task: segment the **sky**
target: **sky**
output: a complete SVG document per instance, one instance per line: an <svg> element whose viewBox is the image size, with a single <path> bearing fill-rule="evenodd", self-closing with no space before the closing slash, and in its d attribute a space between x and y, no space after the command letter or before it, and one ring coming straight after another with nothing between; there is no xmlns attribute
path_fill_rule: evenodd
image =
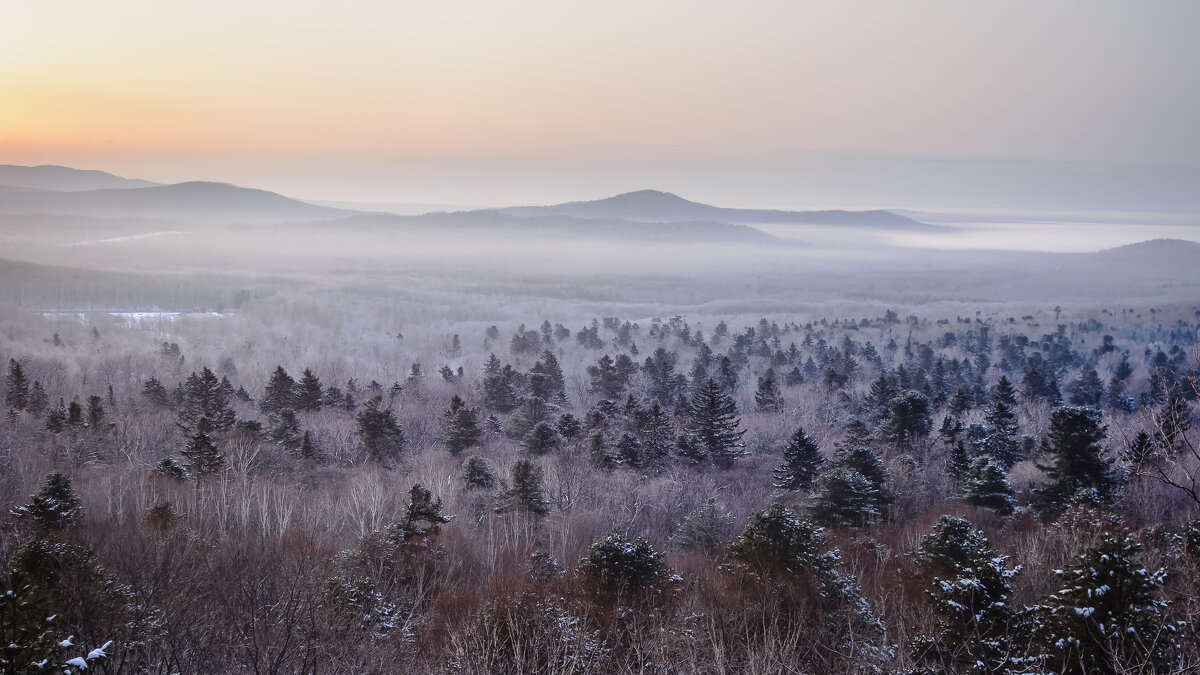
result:
<svg viewBox="0 0 1200 675"><path fill-rule="evenodd" d="M118 0L0 0L0 164L65 164L158 181L220 180L323 200L474 205L555 202L652 187L723 205L784 207L955 206L1200 212L1200 40L1200 2L880 0L715 2L706 0L572 2L532 0L289 2Z"/></svg>

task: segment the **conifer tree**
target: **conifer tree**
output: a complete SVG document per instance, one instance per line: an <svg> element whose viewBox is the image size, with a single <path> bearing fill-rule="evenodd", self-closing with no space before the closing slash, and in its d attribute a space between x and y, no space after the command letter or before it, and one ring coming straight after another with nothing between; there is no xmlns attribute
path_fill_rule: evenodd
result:
<svg viewBox="0 0 1200 675"><path fill-rule="evenodd" d="M8 373L6 379L6 387L5 402L10 410L23 411L29 406L29 384L22 365L13 358L10 358Z"/></svg>
<svg viewBox="0 0 1200 675"><path fill-rule="evenodd" d="M1104 386L1095 369L1089 365L1085 365L1081 370L1079 378L1070 384L1070 403L1074 406L1100 407L1104 392Z"/></svg>
<svg viewBox="0 0 1200 675"><path fill-rule="evenodd" d="M1135 561L1142 546L1125 531L1102 534L1099 542L1086 550L1075 563L1058 572L1063 587L1051 596L1046 606L1046 620L1036 633L1045 646L1047 672L1076 674L1126 672L1177 672L1180 646L1177 624L1166 619L1167 602L1157 598L1167 576L1165 568L1152 572Z"/></svg>
<svg viewBox="0 0 1200 675"><path fill-rule="evenodd" d="M889 415L882 427L883 436L897 447L908 447L918 440L929 435L933 425L929 399L924 394L914 390L906 390L889 401Z"/></svg>
<svg viewBox="0 0 1200 675"><path fill-rule="evenodd" d="M200 418L206 418L210 431L222 431L232 428L236 419L234 411L229 403L218 379L209 368L203 367L200 373L192 372L183 384L183 398L178 415L178 424L186 435L190 435L195 428Z"/></svg>
<svg viewBox="0 0 1200 675"><path fill-rule="evenodd" d="M651 356L647 357L643 365L642 370L650 381L649 397L661 401L671 402L684 387L686 382L685 378L676 372L678 358L676 354L662 347L657 347Z"/></svg>
<svg viewBox="0 0 1200 675"><path fill-rule="evenodd" d="M377 395L368 400L356 416L357 432L372 461L382 461L397 458L403 451L406 439L403 429L396 419L393 411L383 406L382 397Z"/></svg>
<svg viewBox="0 0 1200 675"><path fill-rule="evenodd" d="M41 529L48 532L57 531L75 523L81 514L82 508L68 478L60 472L54 472L47 475L41 489L32 496L29 504L15 508L10 512L17 517L29 517L36 522Z"/></svg>
<svg viewBox="0 0 1200 675"><path fill-rule="evenodd" d="M1149 433L1141 429L1129 443L1125 451L1125 458L1132 464L1139 464L1149 458L1155 451L1155 445Z"/></svg>
<svg viewBox="0 0 1200 675"><path fill-rule="evenodd" d="M506 434L512 439L523 439L538 424L549 420L552 412L551 408L544 399L535 396L524 399L513 412L507 425Z"/></svg>
<svg viewBox="0 0 1200 675"><path fill-rule="evenodd" d="M144 384L142 392L142 396L153 405L163 407L170 407L171 403L170 395L163 384L156 377L150 377Z"/></svg>
<svg viewBox="0 0 1200 675"><path fill-rule="evenodd" d="M660 405L656 399L638 415L636 426L638 436L641 442L641 452L643 463L643 468L655 468L662 464L668 456L674 444L675 436L674 425L669 414Z"/></svg>
<svg viewBox="0 0 1200 675"><path fill-rule="evenodd" d="M1051 484L1039 490L1042 498L1042 508L1049 512L1057 511L1075 499L1090 503L1108 503L1118 483L1118 478L1111 468L1112 460L1103 457L1104 449L1101 444L1107 434L1107 427L1101 423L1101 413L1094 408L1081 406L1064 406L1052 412L1047 437L1043 443L1043 450L1052 455L1053 463L1049 466L1038 465L1051 480Z"/></svg>
<svg viewBox="0 0 1200 675"><path fill-rule="evenodd" d="M406 541L419 537L438 534L440 530L440 525L451 522L453 516L446 516L441 513L442 501L439 497L435 499L430 491L419 484L414 484L410 490L410 500L406 508L405 515L402 525L402 538Z"/></svg>
<svg viewBox="0 0 1200 675"><path fill-rule="evenodd" d="M800 427L792 435L783 451L783 462L772 472L775 479L774 488L792 491L806 489L810 487L824 461L817 442Z"/></svg>
<svg viewBox="0 0 1200 675"><path fill-rule="evenodd" d="M323 403L323 386L319 378L309 368L305 368L300 379L295 388L295 410L306 412L314 412L320 409Z"/></svg>
<svg viewBox="0 0 1200 675"><path fill-rule="evenodd" d="M879 488L862 474L849 467L838 465L824 472L818 477L809 507L809 511L815 521L829 527L856 527L876 522L884 516L879 504L882 500Z"/></svg>
<svg viewBox="0 0 1200 675"><path fill-rule="evenodd" d="M606 354L600 358L596 364L587 367L587 371L590 381L590 391L597 393L607 399L617 400L626 387L627 381L627 376L623 374L612 357Z"/></svg>
<svg viewBox="0 0 1200 675"><path fill-rule="evenodd" d="M206 417L201 417L197 422L194 430L181 453L187 461L187 468L190 474L194 475L198 480L205 476L217 473L225 467L225 461L209 433L211 428Z"/></svg>
<svg viewBox="0 0 1200 675"><path fill-rule="evenodd" d="M545 391L546 395L541 397L551 400L562 402L566 401L565 381L561 367L556 357L552 351L545 349L531 371L532 375L541 375L545 380Z"/></svg>
<svg viewBox="0 0 1200 675"><path fill-rule="evenodd" d="M631 541L619 532L613 531L594 541L577 567L578 572L598 592L608 594L639 591L667 579L669 571L664 562L662 554L655 550L644 537Z"/></svg>
<svg viewBox="0 0 1200 675"><path fill-rule="evenodd" d="M304 430L299 447L299 456L302 460L313 461L317 459L317 451L315 445L312 440L309 430Z"/></svg>
<svg viewBox="0 0 1200 675"><path fill-rule="evenodd" d="M478 423L478 411L466 405L459 395L454 395L442 417L442 433L443 441L448 452L456 457L466 449L475 446L481 441L483 432Z"/></svg>
<svg viewBox="0 0 1200 675"><path fill-rule="evenodd" d="M477 455L472 455L465 459L461 468L461 476L466 489L493 489L496 484L496 478L493 472L485 460Z"/></svg>
<svg viewBox="0 0 1200 675"><path fill-rule="evenodd" d="M989 433L981 449L995 459L1003 469L1008 470L1021 459L1018 439L1020 428L1015 414L1016 392L1006 376L1002 375L993 391L985 419L989 428Z"/></svg>
<svg viewBox="0 0 1200 675"><path fill-rule="evenodd" d="M738 458L746 455L745 443L741 440L746 431L738 429L740 421L736 414L736 407L732 396L724 392L719 384L710 378L701 389L694 394L689 405L689 420L688 431L697 443L703 448L704 452L718 467L727 468Z"/></svg>
<svg viewBox="0 0 1200 675"><path fill-rule="evenodd" d="M40 381L35 380L30 390L29 399L27 409L32 415L39 416L48 408L48 397Z"/></svg>
<svg viewBox="0 0 1200 675"><path fill-rule="evenodd" d="M1156 446L1172 453L1178 451L1185 437L1186 432L1191 428L1192 418L1189 403L1181 394L1178 387L1171 387L1168 391L1166 400L1161 409L1155 416L1155 423L1156 431L1155 436Z"/></svg>
<svg viewBox="0 0 1200 675"><path fill-rule="evenodd" d="M293 409L296 404L297 384L281 365L277 367L266 386L264 395L260 403L260 408L266 415L275 414L284 409Z"/></svg>
<svg viewBox="0 0 1200 675"><path fill-rule="evenodd" d="M782 399L773 368L768 368L764 375L758 379L758 388L755 394L756 409L760 412L778 412L782 405Z"/></svg>
<svg viewBox="0 0 1200 675"><path fill-rule="evenodd" d="M534 425L521 441L522 448L531 455L540 456L555 450L561 446L563 439L555 427L548 421L543 420Z"/></svg>
<svg viewBox="0 0 1200 675"><path fill-rule="evenodd" d="M936 634L913 639L913 656L921 666L920 672L954 675L960 673L1004 673L1013 664L1009 628L1014 616L1007 602L1012 591L1010 581L1019 569L1007 569L1006 558L998 554L984 535L964 519L943 515L930 533L924 536L914 558L918 568L928 580L930 587L929 596L937 619Z"/></svg>
<svg viewBox="0 0 1200 675"><path fill-rule="evenodd" d="M679 548L693 550L711 550L724 541L733 522L731 515L717 506L715 499L710 497L695 510L686 517L672 538L672 542Z"/></svg>
<svg viewBox="0 0 1200 675"><path fill-rule="evenodd" d="M543 479L543 469L531 460L522 458L517 460L512 466L510 478L510 485L501 496L504 502L497 508L502 510L510 508L538 517L542 517L549 513L550 505L544 496Z"/></svg>
<svg viewBox="0 0 1200 675"><path fill-rule="evenodd" d="M990 509L1001 515L1011 515L1014 509L1015 493L1003 469L992 458L980 457L974 460L964 478L962 489L962 496L965 501L974 506Z"/></svg>
<svg viewBox="0 0 1200 675"><path fill-rule="evenodd" d="M103 404L103 399L97 395L89 395L87 399L87 423L89 427L94 430L100 430L103 425L105 416L105 412Z"/></svg>

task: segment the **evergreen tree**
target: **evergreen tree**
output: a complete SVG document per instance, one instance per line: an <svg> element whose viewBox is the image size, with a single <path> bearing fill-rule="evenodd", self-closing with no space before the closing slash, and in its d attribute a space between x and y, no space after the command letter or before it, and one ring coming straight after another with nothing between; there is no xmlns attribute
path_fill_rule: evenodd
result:
<svg viewBox="0 0 1200 675"><path fill-rule="evenodd" d="M442 503L440 498L435 499L430 491L419 484L414 484L410 490L410 500L406 508L405 516L400 529L404 542L415 538L438 534L440 530L440 525L448 523L452 520L453 516L446 516L441 513Z"/></svg>
<svg viewBox="0 0 1200 675"><path fill-rule="evenodd" d="M150 377L144 384L142 392L142 396L153 405L163 407L170 407L171 403L171 398L169 393L161 382L156 377Z"/></svg>
<svg viewBox="0 0 1200 675"><path fill-rule="evenodd" d="M478 445L482 438L483 433L478 424L478 411L466 405L459 395L454 395L442 418L442 433L443 441L448 452L454 456L459 456L465 449Z"/></svg>
<svg viewBox="0 0 1200 675"><path fill-rule="evenodd" d="M317 457L317 451L315 445L312 440L309 430L304 430L299 448L299 456L302 460L309 461L315 461Z"/></svg>
<svg viewBox="0 0 1200 675"><path fill-rule="evenodd" d="M1043 443L1043 451L1053 455L1053 465L1040 467L1053 482L1040 490L1043 508L1050 512L1057 511L1075 499L1091 503L1108 503L1119 480L1111 468L1112 460L1103 458L1104 449L1101 444L1106 437L1107 427L1101 423L1101 413L1093 407L1067 406L1056 409L1051 416L1047 438Z"/></svg>
<svg viewBox="0 0 1200 675"><path fill-rule="evenodd" d="M477 455L472 455L465 459L461 468L461 476L466 489L493 489L496 484L496 478L493 472L485 460Z"/></svg>
<svg viewBox="0 0 1200 675"><path fill-rule="evenodd" d="M878 505L880 498L880 489L859 472L844 466L835 466L821 474L817 479L809 508L810 513L815 521L829 527L856 527L876 522L882 518L883 514Z"/></svg>
<svg viewBox="0 0 1200 675"><path fill-rule="evenodd" d="M182 482L186 480L188 476L187 468L171 457L166 457L155 466L155 472L160 475L178 482Z"/></svg>
<svg viewBox="0 0 1200 675"><path fill-rule="evenodd" d="M298 448L301 441L301 426L295 412L291 408L286 408L273 415L269 419L271 427L267 434L268 439L290 450Z"/></svg>
<svg viewBox="0 0 1200 675"><path fill-rule="evenodd" d="M77 428L83 425L84 417L82 407L77 400L72 400L67 407L67 414L66 419L67 425L72 427Z"/></svg>
<svg viewBox="0 0 1200 675"><path fill-rule="evenodd" d="M14 359L10 358L8 374L6 380L6 389L5 402L10 410L23 411L29 406L29 384L22 365Z"/></svg>
<svg viewBox="0 0 1200 675"><path fill-rule="evenodd" d="M1189 403L1180 393L1178 387L1171 387L1168 391L1166 400L1161 409L1155 416L1155 426L1157 430L1155 434L1156 445L1166 451L1172 453L1178 451L1185 437L1186 432L1191 428L1192 418Z"/></svg>
<svg viewBox="0 0 1200 675"><path fill-rule="evenodd" d="M669 574L661 553L657 552L644 537L631 541L619 532L613 531L594 541L576 569L588 584L600 593L613 594L638 591L666 580Z"/></svg>
<svg viewBox="0 0 1200 675"><path fill-rule="evenodd" d="M759 412L778 412L782 406L782 398L773 368L768 368L763 377L758 379L758 388L755 394L756 407Z"/></svg>
<svg viewBox="0 0 1200 675"><path fill-rule="evenodd" d="M546 349L542 353L540 358L535 364L531 371L531 389L533 381L533 376L540 376L544 381L544 395L534 390L533 394L549 400L557 401L561 403L566 401L565 381L561 367L556 357L552 351Z"/></svg>
<svg viewBox="0 0 1200 675"><path fill-rule="evenodd" d="M913 656L923 666L919 672L953 675L960 673L1004 673L1013 665L1009 631L1014 616L1007 603L1012 591L1010 580L1019 570L1006 567L1007 558L998 554L984 535L964 519L943 515L930 533L924 536L914 558L918 568L927 578L931 589L928 593L937 619L936 634L913 639Z"/></svg>
<svg viewBox="0 0 1200 675"><path fill-rule="evenodd" d="M295 390L295 406L297 410L305 412L314 412L319 410L323 403L323 386L319 378L309 368L305 368Z"/></svg>
<svg viewBox="0 0 1200 675"><path fill-rule="evenodd" d="M104 424L105 412L102 397L95 395L89 395L87 399L87 425L94 430L100 430Z"/></svg>
<svg viewBox="0 0 1200 675"><path fill-rule="evenodd" d="M209 434L210 428L207 418L201 417L197 422L195 429L181 453L187 461L187 470L198 479L216 473L225 467L225 461L214 442Z"/></svg>
<svg viewBox="0 0 1200 675"><path fill-rule="evenodd" d="M506 433L510 438L523 439L538 424L549 420L552 412L546 401L538 397L530 397L521 402L514 411L508 422Z"/></svg>
<svg viewBox="0 0 1200 675"><path fill-rule="evenodd" d="M1167 602L1157 599L1168 573L1163 569L1151 572L1135 561L1142 547L1127 532L1103 533L1099 542L1085 551L1075 563L1058 572L1064 586L1049 599L1045 609L1047 618L1036 634L1042 639L1048 660L1044 669L1049 672L1077 674L1127 672L1177 672L1180 648L1177 624L1166 619Z"/></svg>
<svg viewBox="0 0 1200 675"><path fill-rule="evenodd" d="M57 406L49 410L46 417L45 425L47 430L52 433L57 434L63 431L67 420L68 412L61 397Z"/></svg>
<svg viewBox="0 0 1200 675"><path fill-rule="evenodd" d="M1003 469L993 459L986 457L978 457L972 463L963 480L962 493L963 499L972 505L990 509L1001 515L1011 515L1014 509L1015 493Z"/></svg>
<svg viewBox="0 0 1200 675"><path fill-rule="evenodd" d="M889 415L882 428L883 436L897 447L909 447L916 441L929 435L933 425L929 399L925 394L909 389L889 401Z"/></svg>
<svg viewBox="0 0 1200 675"><path fill-rule="evenodd" d="M783 451L783 462L772 472L775 479L774 487L781 490L795 491L809 488L824 462L818 445L812 437L805 433L802 428L798 428L792 435Z"/></svg>
<svg viewBox="0 0 1200 675"><path fill-rule="evenodd" d="M531 455L540 456L555 450L561 446L563 439L554 426L548 421L543 420L534 425L521 441L522 448Z"/></svg>
<svg viewBox="0 0 1200 675"><path fill-rule="evenodd" d="M583 425L579 418L569 412L561 414L555 424L555 427L565 440L576 440L581 436L583 429Z"/></svg>
<svg viewBox="0 0 1200 675"><path fill-rule="evenodd" d="M1139 464L1149 458L1155 451L1155 447L1154 442L1149 433L1142 429L1129 443L1125 451L1125 458L1132 464Z"/></svg>
<svg viewBox="0 0 1200 675"><path fill-rule="evenodd" d="M618 368L613 358L606 354L599 359L596 365L588 366L587 370L590 381L590 392L598 393L606 399L617 400L626 387L627 379Z"/></svg>
<svg viewBox="0 0 1200 675"><path fill-rule="evenodd" d="M497 507L499 510L514 509L534 516L541 517L549 513L550 505L544 496L543 479L543 469L531 460L522 458L514 462L511 470L510 481L511 485L501 495L503 503Z"/></svg>
<svg viewBox="0 0 1200 675"><path fill-rule="evenodd" d="M638 414L636 425L637 431L641 444L642 468L654 468L660 466L669 455L675 439L674 424L668 414L656 400Z"/></svg>
<svg viewBox="0 0 1200 675"><path fill-rule="evenodd" d="M1074 406L1100 407L1104 392L1104 385L1095 369L1089 365L1085 365L1081 370L1079 378L1070 385L1070 403Z"/></svg>
<svg viewBox="0 0 1200 675"><path fill-rule="evenodd" d="M701 446L705 454L719 467L727 468L738 458L746 455L745 443L741 440L746 431L738 429L741 420L736 416L736 407L732 396L725 393L715 380L710 378L702 388L693 395L689 405L689 420L688 431Z"/></svg>
<svg viewBox="0 0 1200 675"><path fill-rule="evenodd" d="M1015 413L1016 392L1006 377L1002 375L992 393L989 407L985 418L990 432L985 440L981 449L993 458L1006 470L1010 469L1021 457L1018 439L1020 430Z"/></svg>
<svg viewBox="0 0 1200 675"><path fill-rule="evenodd" d="M27 409L32 415L39 416L48 408L48 397L40 381L35 380L30 390L29 399Z"/></svg>
<svg viewBox="0 0 1200 675"><path fill-rule="evenodd" d="M293 378L286 372L282 366L277 366L266 387L265 393L260 403L260 409L267 415L275 414L284 409L294 409L296 402L297 385Z"/></svg>
<svg viewBox="0 0 1200 675"><path fill-rule="evenodd" d="M672 401L684 387L686 382L685 378L676 372L677 358L676 354L659 346L644 362L642 369L649 380L649 396L659 401Z"/></svg>
<svg viewBox="0 0 1200 675"><path fill-rule="evenodd" d="M614 469L617 464L617 460L609 451L606 437L602 428L596 428L591 431L585 439L584 444L585 450L592 466L607 471Z"/></svg>
<svg viewBox="0 0 1200 675"><path fill-rule="evenodd" d="M47 475L41 489L32 496L29 504L15 508L10 513L19 518L28 516L43 530L49 532L57 531L75 523L79 519L82 509L68 478L60 472L54 472Z"/></svg>
<svg viewBox="0 0 1200 675"><path fill-rule="evenodd" d="M493 364L489 361L482 384L484 406L491 410L502 413L508 413L515 409L521 400L520 390L522 382L521 374L514 369L509 363L499 367L497 360L495 374L488 374Z"/></svg>
<svg viewBox="0 0 1200 675"><path fill-rule="evenodd" d="M672 538L672 542L680 548L691 550L711 550L724 541L733 522L732 517L729 513L717 507L715 499L710 497L700 506L686 517Z"/></svg>
<svg viewBox="0 0 1200 675"><path fill-rule="evenodd" d="M368 400L356 416L357 432L372 461L382 461L397 458L403 450L406 441L404 432L391 409L383 407L382 397L377 395Z"/></svg>
<svg viewBox="0 0 1200 675"><path fill-rule="evenodd" d="M206 418L210 431L222 431L232 428L236 419L235 413L228 401L218 379L210 369L204 367L200 373L192 372L184 382L184 394L178 415L178 424L187 436L195 429L200 418Z"/></svg>
<svg viewBox="0 0 1200 675"><path fill-rule="evenodd" d="M639 469L644 466L643 449L643 445L639 436L635 433L626 430L618 440L615 447L617 462L635 469Z"/></svg>

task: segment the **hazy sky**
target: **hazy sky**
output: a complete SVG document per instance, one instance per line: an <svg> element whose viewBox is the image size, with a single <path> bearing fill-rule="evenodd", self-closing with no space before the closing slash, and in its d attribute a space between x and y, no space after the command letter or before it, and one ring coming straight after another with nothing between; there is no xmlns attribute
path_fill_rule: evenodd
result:
<svg viewBox="0 0 1200 675"><path fill-rule="evenodd" d="M593 197L626 189L655 188L731 205L798 206L957 204L1199 210L1200 150L1200 1L883 1L873 2L546 1L330 2L106 0L0 0L0 163L58 163L163 181L215 178L311 198L469 204L542 202Z"/></svg>

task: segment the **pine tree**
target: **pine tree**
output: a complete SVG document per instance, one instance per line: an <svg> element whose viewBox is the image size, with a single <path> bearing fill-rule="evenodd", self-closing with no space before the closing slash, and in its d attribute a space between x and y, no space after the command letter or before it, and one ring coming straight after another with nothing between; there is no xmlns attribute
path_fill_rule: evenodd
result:
<svg viewBox="0 0 1200 675"><path fill-rule="evenodd" d="M496 477L485 460L477 455L472 455L465 459L461 468L461 476L466 489L493 489L496 484Z"/></svg>
<svg viewBox="0 0 1200 675"><path fill-rule="evenodd" d="M936 634L913 639L913 656L922 666L921 672L951 675L959 673L1004 673L1012 664L1009 628L1014 616L1007 603L1012 591L1010 580L1020 570L1006 567L1007 558L998 554L984 535L964 519L943 515L930 533L924 536L914 558L918 568L927 578L931 589L928 593L937 619Z"/></svg>
<svg viewBox="0 0 1200 675"><path fill-rule="evenodd" d="M763 377L758 379L758 388L755 394L756 407L759 412L778 412L782 406L782 399L773 368L768 368Z"/></svg>
<svg viewBox="0 0 1200 675"><path fill-rule="evenodd" d="M142 392L142 396L153 405L163 407L170 407L171 404L170 395L163 384L156 377L150 377L144 384Z"/></svg>
<svg viewBox="0 0 1200 675"><path fill-rule="evenodd" d="M218 472L225 467L225 461L214 442L209 434L210 428L207 418L201 417L196 424L195 429L181 453L187 461L187 470L198 479Z"/></svg>
<svg viewBox="0 0 1200 675"><path fill-rule="evenodd" d="M584 447L590 462L595 468L607 471L614 469L617 465L617 459L609 452L607 440L602 428L597 428L592 430L584 440Z"/></svg>
<svg viewBox="0 0 1200 675"><path fill-rule="evenodd" d="M776 481L773 486L778 489L793 491L805 489L810 487L824 461L817 443L812 437L805 433L802 428L798 428L792 435L783 451L783 462L774 470L773 475Z"/></svg>
<svg viewBox="0 0 1200 675"><path fill-rule="evenodd" d="M1178 625L1166 619L1167 602L1157 599L1167 576L1165 568L1152 572L1135 561L1142 547L1127 532L1103 533L1099 542L1085 551L1075 563L1058 572L1063 585L1047 602L1045 628L1039 631L1048 659L1045 671L1057 673L1174 672L1179 659Z"/></svg>
<svg viewBox="0 0 1200 675"><path fill-rule="evenodd" d="M268 439L290 450L298 448L301 441L301 426L295 412L291 408L286 408L273 415L269 419L271 426L267 434Z"/></svg>
<svg viewBox="0 0 1200 675"><path fill-rule="evenodd" d="M1014 509L1015 493L1002 467L989 457L978 457L972 463L963 480L962 493L963 499L974 506L990 509L1001 515L1011 515Z"/></svg>
<svg viewBox="0 0 1200 675"><path fill-rule="evenodd" d="M654 399L664 402L672 401L683 388L685 384L685 377L676 373L676 369L678 357L674 352L669 351L662 347L657 347L651 356L647 357L643 365L642 370L650 381L649 396Z"/></svg>
<svg viewBox="0 0 1200 675"><path fill-rule="evenodd" d="M1079 406L1064 406L1052 412L1047 438L1043 443L1043 450L1053 455L1053 465L1040 467L1053 482L1040 490L1043 509L1049 512L1057 511L1075 499L1090 503L1108 503L1118 483L1118 478L1111 468L1112 460L1103 458L1104 449L1101 444L1107 434L1107 427L1101 423L1101 413L1094 408Z"/></svg>
<svg viewBox="0 0 1200 675"><path fill-rule="evenodd" d="M929 435L933 425L929 399L924 394L914 390L907 390L889 401L889 417L883 424L882 431L885 438L898 447L909 447L916 441Z"/></svg>
<svg viewBox="0 0 1200 675"><path fill-rule="evenodd" d="M314 412L319 410L323 403L323 388L321 380L307 367L303 372L302 376L295 389L295 406L297 410L305 412Z"/></svg>
<svg viewBox="0 0 1200 675"><path fill-rule="evenodd" d="M544 399L535 396L528 398L521 402L513 412L507 425L506 434L512 439L523 439L538 424L549 420L552 412L551 408Z"/></svg>
<svg viewBox="0 0 1200 675"><path fill-rule="evenodd" d="M1085 365L1081 370L1079 378L1070 385L1070 404L1076 406L1100 407L1104 392L1104 386L1095 369L1089 365Z"/></svg>
<svg viewBox="0 0 1200 675"><path fill-rule="evenodd" d="M474 409L469 407L458 395L454 395L442 418L442 433L443 441L448 452L454 456L458 456L466 449L478 445L482 438L483 433L478 424L478 412Z"/></svg>
<svg viewBox="0 0 1200 675"><path fill-rule="evenodd" d="M590 392L598 393L606 399L617 400L625 389L627 382L627 378L617 366L613 358L606 354L599 359L596 365L588 366L587 370L590 381Z"/></svg>
<svg viewBox="0 0 1200 675"><path fill-rule="evenodd" d="M417 537L421 537L438 534L440 530L440 525L451 522L454 516L446 516L441 513L442 503L440 498L435 499L430 491L419 484L414 484L410 490L410 500L406 508L405 515L401 528L403 540L407 541Z"/></svg>
<svg viewBox="0 0 1200 675"><path fill-rule="evenodd" d="M635 469L641 469L644 463L643 458L643 445L639 436L631 431L625 431L618 440L615 447L616 451L616 458L619 463Z"/></svg>
<svg viewBox="0 0 1200 675"><path fill-rule="evenodd" d="M23 411L29 406L29 384L22 365L14 359L10 357L9 368L6 380L6 389L5 402L10 410Z"/></svg>
<svg viewBox="0 0 1200 675"><path fill-rule="evenodd" d="M381 461L397 458L403 451L406 439L403 429L396 420L394 413L390 408L384 408L382 397L377 395L368 400L356 416L357 432L372 461Z"/></svg>
<svg viewBox="0 0 1200 675"><path fill-rule="evenodd" d="M32 496L29 504L15 508L10 512L17 517L31 517L43 531L51 532L57 531L75 523L79 519L82 509L68 478L60 472L54 472L47 475L41 489Z"/></svg>
<svg viewBox="0 0 1200 675"><path fill-rule="evenodd" d="M880 489L862 474L852 468L838 465L824 472L817 479L809 509L814 520L826 526L835 527L856 527L876 522L884 516L879 504L881 500Z"/></svg>
<svg viewBox="0 0 1200 675"><path fill-rule="evenodd" d="M702 388L693 395L689 405L689 424L688 431L703 448L705 453L718 467L727 468L738 458L746 455L745 443L741 440L746 431L739 431L740 421L736 414L736 407L732 396L725 393L715 380L710 378Z"/></svg>
<svg viewBox="0 0 1200 675"><path fill-rule="evenodd" d="M1129 443L1125 451L1125 458L1131 463L1136 465L1141 463L1150 457L1156 450L1154 442L1149 433L1142 429Z"/></svg>
<svg viewBox="0 0 1200 675"><path fill-rule="evenodd" d="M542 517L549 513L550 506L544 495L543 480L543 471L541 467L529 459L518 459L512 466L510 478L511 485L501 496L505 502L497 508L501 510L511 508L538 517Z"/></svg>
<svg viewBox="0 0 1200 675"><path fill-rule="evenodd" d="M287 373L282 366L277 366L266 387L264 395L260 403L260 408L266 415L275 414L284 409L293 409L296 404L297 385L293 378Z"/></svg>
<svg viewBox="0 0 1200 675"><path fill-rule="evenodd" d="M532 374L541 376L545 378L545 391L547 395L542 397L547 399L562 402L566 401L565 380L561 367L554 353L548 349L543 351L539 359L531 370Z"/></svg>
<svg viewBox="0 0 1200 675"><path fill-rule="evenodd" d="M594 541L576 569L586 582L599 593L614 594L639 591L667 579L670 573L664 562L662 554L656 551L644 537L629 541L621 532L613 531Z"/></svg>

